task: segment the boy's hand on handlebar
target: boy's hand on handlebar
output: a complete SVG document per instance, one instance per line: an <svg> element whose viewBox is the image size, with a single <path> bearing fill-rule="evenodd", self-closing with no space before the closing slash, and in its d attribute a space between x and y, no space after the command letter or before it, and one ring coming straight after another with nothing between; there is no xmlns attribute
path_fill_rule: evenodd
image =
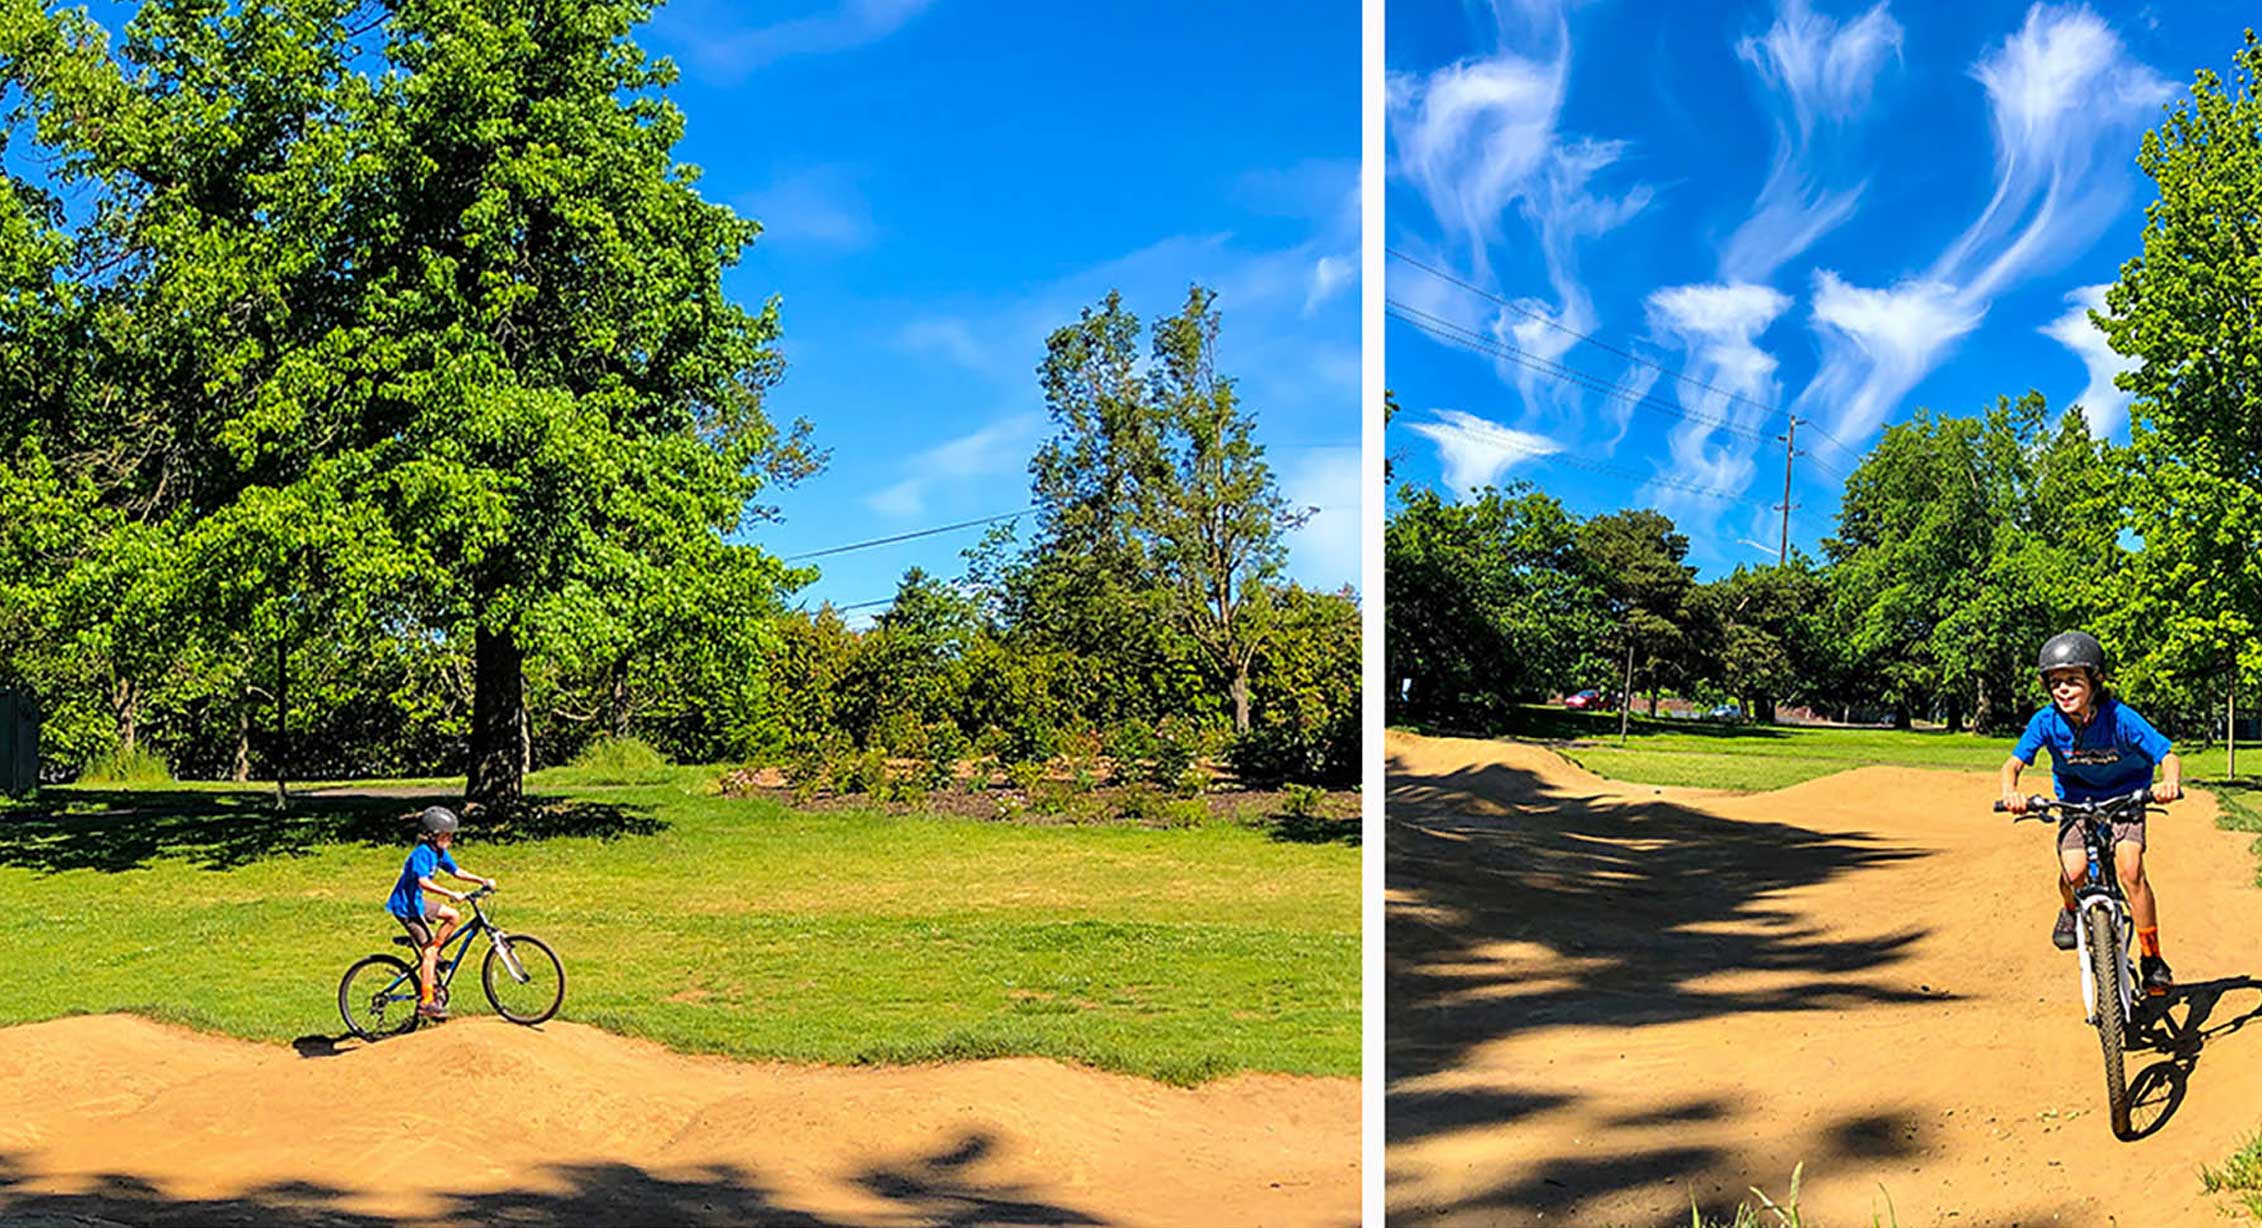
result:
<svg viewBox="0 0 2262 1228"><path fill-rule="evenodd" d="M2001 802L2001 809L2014 814L2024 814L2029 807L2027 795L2007 791L2003 796Z"/></svg>
<svg viewBox="0 0 2262 1228"><path fill-rule="evenodd" d="M2179 783L2163 781L2152 787L2152 797L2155 802L2164 804L2178 800L2183 794Z"/></svg>

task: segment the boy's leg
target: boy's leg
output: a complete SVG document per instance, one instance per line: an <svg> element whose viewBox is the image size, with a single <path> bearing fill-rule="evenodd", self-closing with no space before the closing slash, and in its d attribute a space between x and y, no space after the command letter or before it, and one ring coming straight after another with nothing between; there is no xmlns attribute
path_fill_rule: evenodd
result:
<svg viewBox="0 0 2262 1228"><path fill-rule="evenodd" d="M2116 870L2129 901L2141 958L2139 964L2145 992L2152 995L2166 995L2174 986L2173 973L2162 956L2159 939L2156 897L2145 872L2140 830L2137 839L2120 839L2115 844Z"/></svg>
<svg viewBox="0 0 2262 1228"><path fill-rule="evenodd" d="M2054 920L2052 939L2055 946L2063 950L2073 950L2078 946L2074 914L2076 885L2085 881L2087 876L2087 863L2086 850L2078 844L2071 849L2060 848L2060 873L2057 877L2057 884L2063 909Z"/></svg>
<svg viewBox="0 0 2262 1228"><path fill-rule="evenodd" d="M430 915L441 923L434 942L435 951L445 945L459 927L460 914L448 906L440 906Z"/></svg>

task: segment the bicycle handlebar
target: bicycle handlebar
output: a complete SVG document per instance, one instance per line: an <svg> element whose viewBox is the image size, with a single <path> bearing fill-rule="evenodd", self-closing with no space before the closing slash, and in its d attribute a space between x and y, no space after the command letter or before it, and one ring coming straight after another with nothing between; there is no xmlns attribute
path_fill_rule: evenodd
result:
<svg viewBox="0 0 2262 1228"><path fill-rule="evenodd" d="M2054 810L2064 819L2116 812L2131 807L2148 808L2152 806L2151 787L2147 785L2128 794L2090 802L2073 802L2033 795L2028 798L2028 812L2015 817L2014 822L2032 818L2038 820ZM1993 810L1998 813L2008 812L2005 803L1999 799L1993 803Z"/></svg>

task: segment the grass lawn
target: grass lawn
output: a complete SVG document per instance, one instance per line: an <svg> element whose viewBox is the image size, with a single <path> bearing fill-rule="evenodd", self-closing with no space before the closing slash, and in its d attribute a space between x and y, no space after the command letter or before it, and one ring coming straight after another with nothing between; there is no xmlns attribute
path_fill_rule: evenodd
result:
<svg viewBox="0 0 2262 1228"><path fill-rule="evenodd" d="M2009 754L2016 739L1964 733L1724 724L1634 716L1625 745L1618 745L1618 714L1577 712L1533 705L1519 708L1512 723L1496 736L1551 742L1566 757L1597 774L1638 783L1761 791L1781 788L1858 766L1883 764L1994 772ZM2221 746L2182 753L2186 780L2219 780L2225 771L2226 753ZM2048 757L2044 753L2022 778L2048 793ZM2250 773L2262 774L2262 745L2241 746Z"/></svg>
<svg viewBox="0 0 2262 1228"><path fill-rule="evenodd" d="M470 821L454 852L468 870L501 880L493 914L504 926L546 939L564 959L570 984L562 1017L698 1052L847 1064L1034 1053L1182 1083L1248 1070L1356 1076L1359 1066L1359 850L1347 843L1303 843L1235 823L1167 831L1115 826L1066 828L864 813L812 814L708 793L712 772L671 768L634 787L576 783L570 769L536 774L529 787L568 803L544 818L501 829ZM49 788L35 802L0 806L0 946L31 956L0 963L0 1025L121 1009L261 1040L340 1035L336 981L353 958L388 947L396 928L382 906L411 843L398 816L424 802L297 786L289 815L272 813L272 788L195 785L126 789ZM459 1014L488 1011L469 965L452 995Z"/></svg>

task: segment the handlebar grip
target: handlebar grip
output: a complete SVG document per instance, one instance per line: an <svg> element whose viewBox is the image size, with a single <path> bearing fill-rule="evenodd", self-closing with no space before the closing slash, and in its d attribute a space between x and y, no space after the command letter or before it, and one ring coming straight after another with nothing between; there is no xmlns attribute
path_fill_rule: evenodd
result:
<svg viewBox="0 0 2262 1228"><path fill-rule="evenodd" d="M2008 812L2008 808L2002 800L1998 799L1993 802L1992 807L1993 811L1997 813L2003 813Z"/></svg>

